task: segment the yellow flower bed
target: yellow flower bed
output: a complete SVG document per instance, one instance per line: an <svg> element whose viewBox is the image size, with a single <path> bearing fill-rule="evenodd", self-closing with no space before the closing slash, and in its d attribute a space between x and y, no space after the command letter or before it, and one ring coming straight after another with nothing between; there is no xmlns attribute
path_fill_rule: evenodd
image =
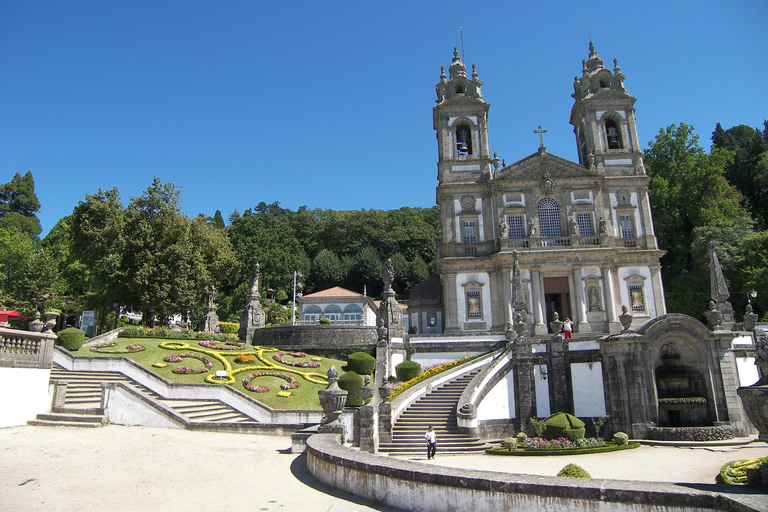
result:
<svg viewBox="0 0 768 512"><path fill-rule="evenodd" d="M390 396L390 401L394 399L399 394L412 386L430 378L451 368L458 366L474 359L476 357L464 357L457 360L448 362L430 369L422 373L418 376L408 381L403 382L394 388Z"/></svg>
<svg viewBox="0 0 768 512"><path fill-rule="evenodd" d="M731 485L745 485L747 481L746 469L755 469L763 464L768 463L768 457L762 457L760 458L753 458L730 462L722 467L720 472L720 476L723 483Z"/></svg>

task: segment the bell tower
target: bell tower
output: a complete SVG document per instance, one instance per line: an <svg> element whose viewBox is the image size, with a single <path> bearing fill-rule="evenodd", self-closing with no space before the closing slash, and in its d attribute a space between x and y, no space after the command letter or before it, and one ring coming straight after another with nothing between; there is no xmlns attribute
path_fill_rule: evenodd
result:
<svg viewBox="0 0 768 512"><path fill-rule="evenodd" d="M475 65L473 65L471 79L467 78L466 67L459 56L458 48L454 48L454 56L449 71L449 77L445 76L445 67L441 68L440 82L436 85L437 103L433 110L433 126L436 131L438 144L438 179L440 183L473 183L489 180L491 173L491 159L489 153L487 122L489 104L484 101L481 92L483 83L479 80Z"/></svg>
<svg viewBox="0 0 768 512"><path fill-rule="evenodd" d="M628 175L645 174L637 132L634 108L636 98L628 94L622 82L627 78L622 74L615 58L613 72L605 68L602 60L598 55L592 42L589 44L589 59L582 62L582 76L574 79L574 103L569 121L574 127L578 150L579 163L604 175Z"/></svg>

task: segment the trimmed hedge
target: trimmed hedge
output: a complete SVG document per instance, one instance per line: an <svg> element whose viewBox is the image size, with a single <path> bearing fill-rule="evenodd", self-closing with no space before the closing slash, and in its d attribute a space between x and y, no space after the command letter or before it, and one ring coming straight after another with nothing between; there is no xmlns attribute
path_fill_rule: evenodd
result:
<svg viewBox="0 0 768 512"><path fill-rule="evenodd" d="M548 440L552 440L561 438L565 438L571 441L584 438L585 432L585 423L571 414L560 412L551 415L543 421L544 427L541 437Z"/></svg>
<svg viewBox="0 0 768 512"><path fill-rule="evenodd" d="M614 442L619 446L628 444L628 440L629 438L627 434L622 432L618 432L614 434L613 439L614 437Z"/></svg>
<svg viewBox="0 0 768 512"><path fill-rule="evenodd" d="M360 375L353 371L348 371L339 378L338 387L348 392L346 403L346 407L360 407L364 405L364 402L361 396L360 391L364 384L364 380Z"/></svg>
<svg viewBox="0 0 768 512"><path fill-rule="evenodd" d="M585 448L569 449L547 450L531 450L519 449L515 451L509 451L503 448L491 448L485 450L487 454L494 455L532 456L555 456L576 455L611 452L641 447L641 443L632 443L620 446L610 443L604 446Z"/></svg>
<svg viewBox="0 0 768 512"><path fill-rule="evenodd" d="M69 351L77 351L82 347L85 339L85 333L80 329L75 327L71 327L61 330L57 334L56 344L61 346Z"/></svg>
<svg viewBox="0 0 768 512"><path fill-rule="evenodd" d="M579 478L591 478L588 472L579 466L574 464L569 464L559 471L557 475L558 477Z"/></svg>
<svg viewBox="0 0 768 512"><path fill-rule="evenodd" d="M396 366L395 367L396 376L398 381L402 381L404 382L409 381L417 377L421 374L421 365L417 363L410 361L404 361Z"/></svg>
<svg viewBox="0 0 768 512"><path fill-rule="evenodd" d="M367 353L363 352L356 352L349 355L347 361L347 371L355 372L360 375L371 375L374 373L376 365L376 359Z"/></svg>
<svg viewBox="0 0 768 512"><path fill-rule="evenodd" d="M237 334L239 329L240 325L239 323L229 322L220 322L218 325L221 333L226 334Z"/></svg>

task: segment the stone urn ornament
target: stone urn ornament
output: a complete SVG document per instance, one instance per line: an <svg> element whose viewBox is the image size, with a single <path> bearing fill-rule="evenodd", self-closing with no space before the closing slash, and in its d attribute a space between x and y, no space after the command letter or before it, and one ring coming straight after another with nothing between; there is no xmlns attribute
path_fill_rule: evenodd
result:
<svg viewBox="0 0 768 512"><path fill-rule="evenodd" d="M348 392L339 388L338 383L338 370L335 366L331 366L327 374L329 383L326 389L318 391L320 403L326 416L318 429L318 433L331 433L344 435L345 432L344 425L339 419L343 411L346 401Z"/></svg>
<svg viewBox="0 0 768 512"><path fill-rule="evenodd" d="M622 313L619 317L620 322L623 328L621 332L623 334L629 332L631 324L632 324L633 318L632 314L628 312L628 307L622 304Z"/></svg>

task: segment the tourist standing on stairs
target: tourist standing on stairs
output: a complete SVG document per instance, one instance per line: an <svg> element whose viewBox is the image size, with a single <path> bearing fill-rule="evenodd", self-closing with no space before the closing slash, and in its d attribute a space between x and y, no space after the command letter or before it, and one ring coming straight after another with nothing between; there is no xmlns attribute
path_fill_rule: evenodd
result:
<svg viewBox="0 0 768 512"><path fill-rule="evenodd" d="M572 339L573 323L570 319L571 318L566 317L565 321L563 323L563 327L562 327L565 339Z"/></svg>
<svg viewBox="0 0 768 512"><path fill-rule="evenodd" d="M427 450L428 460L433 459L435 455L436 449L436 434L433 429L433 426L429 426L428 430L425 435L425 439L427 444Z"/></svg>

